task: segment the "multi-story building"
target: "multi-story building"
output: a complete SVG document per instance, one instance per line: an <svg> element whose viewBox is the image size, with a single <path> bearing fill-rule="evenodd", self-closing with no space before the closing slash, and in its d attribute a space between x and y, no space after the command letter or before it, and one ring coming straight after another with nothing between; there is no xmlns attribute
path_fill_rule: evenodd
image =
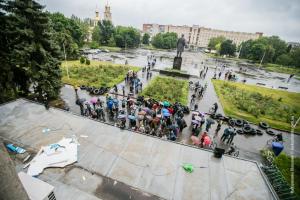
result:
<svg viewBox="0 0 300 200"><path fill-rule="evenodd" d="M256 39L262 36L264 34L259 32L255 33L236 32L232 31L226 31L214 29L209 28L201 27L195 25L191 27L189 26L179 26L169 25L147 24L143 24L143 32L145 33L149 33L151 37L152 37L159 33L169 32L173 32L177 33L179 38L182 34L183 34L189 46L200 47L207 47L210 39L214 37L223 36L227 39L232 40L235 44L239 45L241 42L246 41L252 39Z"/></svg>

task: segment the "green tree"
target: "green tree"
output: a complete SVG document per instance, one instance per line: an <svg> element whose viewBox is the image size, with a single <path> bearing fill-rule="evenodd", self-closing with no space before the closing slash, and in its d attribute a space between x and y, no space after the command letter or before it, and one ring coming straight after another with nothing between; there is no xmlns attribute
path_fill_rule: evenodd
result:
<svg viewBox="0 0 300 200"><path fill-rule="evenodd" d="M287 54L283 54L278 57L277 56L276 63L278 64L286 66L290 66L292 64L293 60L291 56L289 55L291 54L285 53Z"/></svg>
<svg viewBox="0 0 300 200"><path fill-rule="evenodd" d="M146 45L148 45L149 44L150 36L148 33L144 33L143 37L142 38L142 43Z"/></svg>
<svg viewBox="0 0 300 200"><path fill-rule="evenodd" d="M123 48L126 47L131 48L135 48L139 46L140 42L140 37L141 39L140 33L138 30L132 27L128 27L118 26L116 28L116 32L114 37L116 44L116 46Z"/></svg>
<svg viewBox="0 0 300 200"><path fill-rule="evenodd" d="M214 37L209 40L208 48L211 49L216 50L218 44L220 47L221 43L223 43L226 39L226 38L222 36L217 36L219 37Z"/></svg>
<svg viewBox="0 0 300 200"><path fill-rule="evenodd" d="M101 36L100 35L100 31L99 27L96 26L93 30L92 35L92 41L97 43L100 44Z"/></svg>
<svg viewBox="0 0 300 200"><path fill-rule="evenodd" d="M153 46L157 48L168 49L176 48L178 38L176 33L171 32L169 33L160 33L156 35L152 38L152 42L151 42Z"/></svg>
<svg viewBox="0 0 300 200"><path fill-rule="evenodd" d="M292 61L293 59L292 64L293 66L300 67L300 47L292 49L290 53L291 55Z"/></svg>
<svg viewBox="0 0 300 200"><path fill-rule="evenodd" d="M225 41L221 43L220 54L223 55L229 55L234 56L234 54L236 50L236 45L231 41L233 40L225 40Z"/></svg>
<svg viewBox="0 0 300 200"><path fill-rule="evenodd" d="M103 45L108 45L109 43L109 41L113 36L115 32L115 28L111 22L107 20L103 20L99 22L98 25L100 32L100 44ZM95 29L97 28L96 26Z"/></svg>
<svg viewBox="0 0 300 200"><path fill-rule="evenodd" d="M6 13L0 16L3 17L2 22L7 23L0 26L6 29L0 30L10 34L7 36L1 36L1 41L6 40L5 43L8 51L6 60L0 59L7 63L2 63L3 66L8 66L8 77L4 78L12 82L7 84L13 86L16 95L20 94L25 95L29 95L29 87L32 86L36 96L40 101L44 101L55 98L59 95L61 84L61 78L60 63L59 61L61 53L59 47L53 39L53 30L50 25L48 15L43 11L43 7L35 1L29 0L17 0L13 1L1 1L1 9ZM5 95L1 94L1 101L5 101ZM4 84L4 88L8 87ZM2 82L1 83L1 87L3 87Z"/></svg>
<svg viewBox="0 0 300 200"><path fill-rule="evenodd" d="M54 32L53 36L56 41L59 45L62 52L64 51L64 46L67 57L67 59L77 59L79 55L79 45L80 47L83 43L84 39L84 34L80 26L76 20L67 18L62 14L60 13L47 13L50 18L50 25Z"/></svg>

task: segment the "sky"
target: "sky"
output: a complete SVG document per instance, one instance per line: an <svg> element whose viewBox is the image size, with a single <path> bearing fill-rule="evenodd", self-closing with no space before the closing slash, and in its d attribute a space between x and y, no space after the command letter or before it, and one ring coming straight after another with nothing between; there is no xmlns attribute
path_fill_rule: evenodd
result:
<svg viewBox="0 0 300 200"><path fill-rule="evenodd" d="M132 26L141 30L144 23L172 24L173 25L197 25L205 27L230 31L253 32L263 32L266 36L277 35L288 42L300 42L300 0L183 0L91 0L38 0L39 3L46 6L45 9L51 12L60 12L68 16L75 15L81 18L93 18L95 15L95 9L98 8L100 12L100 16L103 17L104 7L108 3L111 7L113 24L117 25Z"/></svg>

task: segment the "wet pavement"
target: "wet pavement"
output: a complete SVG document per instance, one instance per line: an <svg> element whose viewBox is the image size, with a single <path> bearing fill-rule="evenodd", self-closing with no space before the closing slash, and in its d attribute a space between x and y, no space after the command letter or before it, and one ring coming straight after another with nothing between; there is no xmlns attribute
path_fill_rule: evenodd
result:
<svg viewBox="0 0 300 200"><path fill-rule="evenodd" d="M94 200L101 199L159 199L199 199L199 195L204 199L212 200L233 199L259 199L264 200L275 199L273 191L259 167L257 162L234 158L225 155L220 159L214 157L211 151L200 150L192 147L120 129L110 125L104 124L54 108L46 110L44 106L21 99L0 106L0 137L24 148L33 148L35 154L43 146L55 143L63 137L77 136L79 144L78 149L78 162L65 168L46 169L38 178L54 186L54 192L57 199L90 199ZM182 167L186 162L193 165L195 170L191 173L187 173ZM20 162L17 166L17 171L26 171ZM50 128L49 132L43 133L43 128Z"/></svg>
<svg viewBox="0 0 300 200"><path fill-rule="evenodd" d="M207 89L202 99L197 101L200 111L204 112L208 112L213 103L217 102L219 106L218 113L224 114L224 112L213 87L211 80L215 72L215 68L216 64L220 69L222 64L214 59L208 58L205 54L201 53L185 52L183 56L183 63L182 70L194 75L189 81L199 81L201 85L207 84ZM155 51L142 50L132 50L125 53L104 53L92 56L90 58L106 60L110 60L116 63L124 64L126 59L130 65L132 65L144 67L147 63L147 55L153 54L157 59L154 69L165 69L172 66L172 60L173 52ZM260 150L267 147L266 142L272 138L270 135L264 134L261 136L255 136L235 135L234 142L240 152L240 157L254 160L261 161ZM276 75L278 73L272 73L271 79L263 77L268 73L261 70L247 68L247 73L256 73L259 75L252 75L253 79L247 78L247 83L256 83L257 78L262 78L258 81L270 84L275 83L279 85L284 83L284 74ZM65 85L61 91L61 96L67 103L70 107L70 111L75 113L80 114L79 108L75 103L75 93L72 87ZM189 125L178 137L177 141L186 144L191 144L190 135L191 137L191 128ZM284 133L285 148L284 150L287 154L291 154L290 150L291 144L291 135L288 133ZM294 155L300 156L300 143L300 135L294 135L295 145ZM209 69L205 79L200 79L193 77L195 76L199 76L199 72L203 67L208 65ZM143 88L145 88L149 82L146 78L146 74L143 75L141 71L138 71L138 76L143 83ZM79 90L78 93L80 98L85 98L88 100L94 97L85 91ZM227 126L223 125L215 141L225 148L229 147L220 143L220 138L224 130ZM297 85L300 84L297 80L292 80L290 84L294 87L290 87L298 91ZM239 70L238 66L231 66L232 62L226 64L230 70L237 71ZM216 126L216 122L209 131L209 135L213 137ZM191 115L185 115L185 119L188 125L191 123ZM121 86L126 84L123 82L118 85L120 95L122 93ZM157 76L159 72L152 71L153 77ZM191 90L189 93L189 103L192 92ZM100 96L101 100L105 100L105 96ZM126 94L128 94L129 87L126 87ZM118 96L119 101L124 97ZM224 71L221 78L224 77ZM107 122L113 123L115 122L109 122L107 118Z"/></svg>

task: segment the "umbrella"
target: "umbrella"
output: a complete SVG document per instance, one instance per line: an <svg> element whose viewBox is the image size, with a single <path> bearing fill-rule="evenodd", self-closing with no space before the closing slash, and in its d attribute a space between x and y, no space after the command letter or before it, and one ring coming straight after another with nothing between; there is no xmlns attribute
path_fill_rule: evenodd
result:
<svg viewBox="0 0 300 200"><path fill-rule="evenodd" d="M77 101L82 104L87 100L85 98L81 98L77 100Z"/></svg>
<svg viewBox="0 0 300 200"><path fill-rule="evenodd" d="M168 117L172 115L168 112L167 112L163 113L163 115L164 117Z"/></svg>
<svg viewBox="0 0 300 200"><path fill-rule="evenodd" d="M113 102L117 104L118 103L119 103L118 99L113 99Z"/></svg>
<svg viewBox="0 0 300 200"><path fill-rule="evenodd" d="M93 103L91 104L96 103L97 103L97 97L93 97L90 101L90 103Z"/></svg>
<svg viewBox="0 0 300 200"><path fill-rule="evenodd" d="M207 123L214 124L215 124L215 121L213 119L209 118L206 119Z"/></svg>
<svg viewBox="0 0 300 200"><path fill-rule="evenodd" d="M161 115L159 114L155 116L158 118L161 118Z"/></svg>
<svg viewBox="0 0 300 200"><path fill-rule="evenodd" d="M165 113L169 113L169 110L165 108L163 108L162 111L163 115Z"/></svg>
<svg viewBox="0 0 300 200"><path fill-rule="evenodd" d="M164 101L163 104L163 106L168 107L170 106L170 103L168 101Z"/></svg>
<svg viewBox="0 0 300 200"><path fill-rule="evenodd" d="M195 120L200 121L202 120L201 117L197 116L195 116Z"/></svg>
<svg viewBox="0 0 300 200"><path fill-rule="evenodd" d="M132 115L128 115L128 119L133 120L137 119L136 118L136 117Z"/></svg>
<svg viewBox="0 0 300 200"><path fill-rule="evenodd" d="M192 120L192 124L197 124L198 126L200 122L197 120Z"/></svg>
<svg viewBox="0 0 300 200"><path fill-rule="evenodd" d="M192 144L195 145L200 145L201 142L199 138L195 136L191 136Z"/></svg>
<svg viewBox="0 0 300 200"><path fill-rule="evenodd" d="M126 115L122 114L121 113L118 117L118 119L122 119L126 118Z"/></svg>

